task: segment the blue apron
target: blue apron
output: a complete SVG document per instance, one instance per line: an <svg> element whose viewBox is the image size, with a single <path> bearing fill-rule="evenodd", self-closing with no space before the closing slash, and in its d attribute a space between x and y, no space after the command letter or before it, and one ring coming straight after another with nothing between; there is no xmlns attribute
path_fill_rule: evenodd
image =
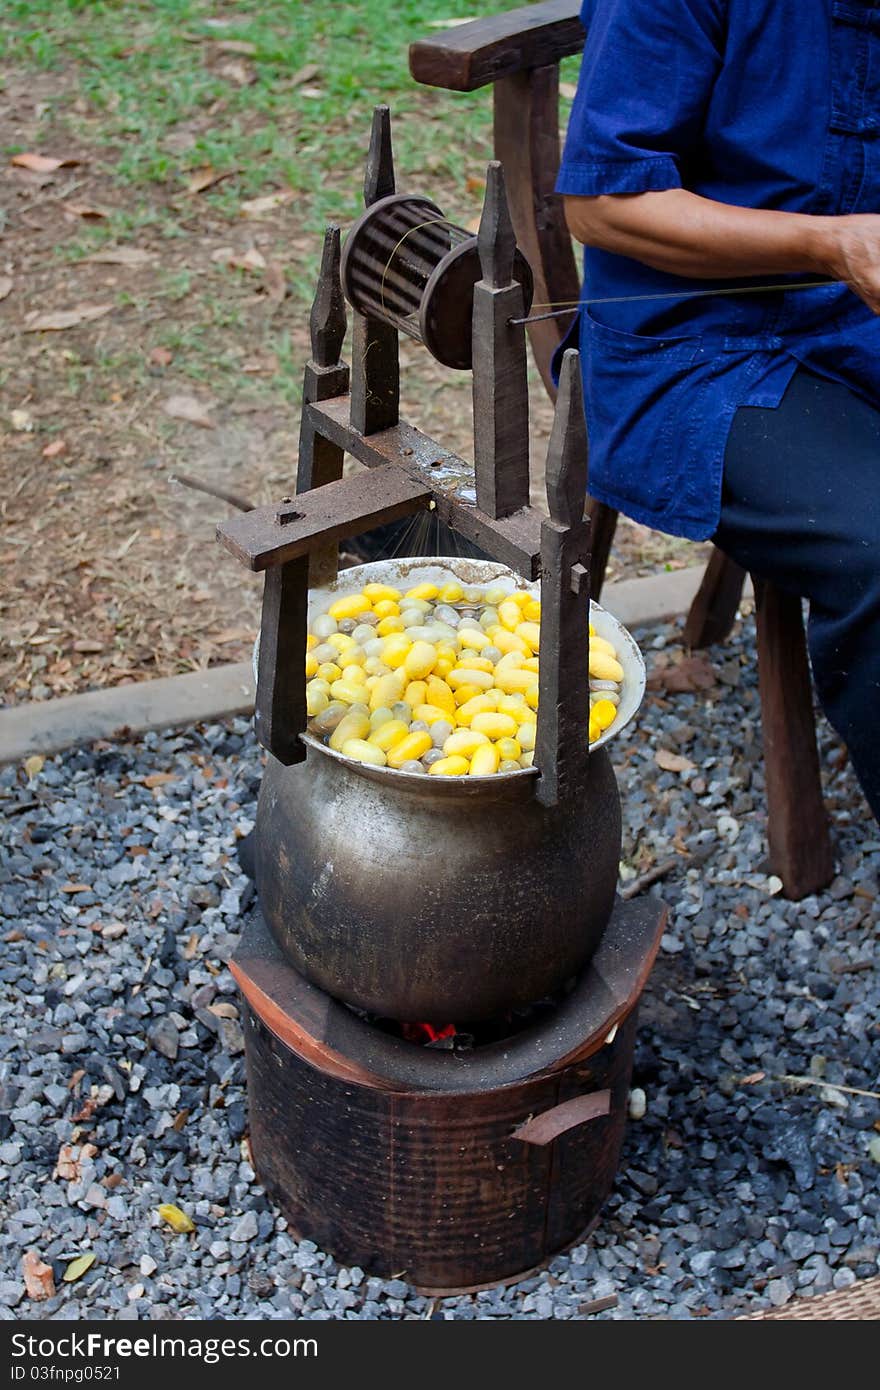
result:
<svg viewBox="0 0 880 1390"><path fill-rule="evenodd" d="M586 0L581 13L588 35L556 191L588 196L682 187L728 204L826 215L880 211L880 2L841 0ZM710 536L718 525L724 452L731 421L740 405L777 407L798 363L880 405L880 320L847 288L830 284L819 289L583 307L566 340L581 349L590 444L589 493L650 526L699 540ZM583 298L594 300L811 280L811 273L710 282L669 275L622 256L586 248Z"/></svg>

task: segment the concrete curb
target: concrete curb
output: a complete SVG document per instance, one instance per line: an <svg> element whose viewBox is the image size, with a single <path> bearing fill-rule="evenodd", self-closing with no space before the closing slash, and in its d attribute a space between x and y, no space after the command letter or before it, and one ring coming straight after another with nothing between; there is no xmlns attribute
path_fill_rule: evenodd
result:
<svg viewBox="0 0 880 1390"><path fill-rule="evenodd" d="M39 702L31 702L0 711L0 764L18 761L32 754L50 754L83 743L172 726L207 721L253 710L254 684L249 662L221 666L197 673L145 681Z"/></svg>
<svg viewBox="0 0 880 1390"><path fill-rule="evenodd" d="M254 684L249 662L214 667L204 672L125 685L0 710L0 764L14 763L34 754L52 754L83 743L174 726L214 720L253 710ZM702 565L678 571L608 584L603 591L603 604L630 629L686 613L702 579Z"/></svg>

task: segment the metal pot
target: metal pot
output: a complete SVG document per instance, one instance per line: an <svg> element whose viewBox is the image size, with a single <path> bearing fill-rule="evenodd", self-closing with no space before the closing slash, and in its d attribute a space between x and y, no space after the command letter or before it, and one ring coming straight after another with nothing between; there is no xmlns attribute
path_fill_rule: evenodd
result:
<svg viewBox="0 0 880 1390"><path fill-rule="evenodd" d="M584 966L596 948L611 913L618 872L621 834L618 786L606 751L594 743L584 784L562 808L546 809L534 798L535 769L482 778L436 779L355 764L307 735L307 761L288 768L269 758L259 800L255 841L257 882L262 910L279 945L303 976L337 998L383 1016L440 1023L484 1019L551 994ZM344 571L335 587L312 595L314 617L337 597L373 581L410 584L452 573L464 584L509 583L509 587L529 587L500 566L487 562L438 559L376 563ZM638 649L617 621L597 608L592 616L596 629L612 637L626 671L618 727L636 712L644 686L644 669Z"/></svg>

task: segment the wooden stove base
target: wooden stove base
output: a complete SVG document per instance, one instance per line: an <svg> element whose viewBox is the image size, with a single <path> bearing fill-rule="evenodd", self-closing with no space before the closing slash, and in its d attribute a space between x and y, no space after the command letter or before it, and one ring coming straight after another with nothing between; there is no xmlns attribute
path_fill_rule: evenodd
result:
<svg viewBox="0 0 880 1390"><path fill-rule="evenodd" d="M665 915L656 902L618 904L599 952L568 1000L550 1018L512 1039L462 1055L425 1049L387 1037L306 983L281 956L258 914L250 922L233 966L243 993L252 1151L259 1178L299 1235L310 1238L340 1261L375 1274L400 1276L424 1291L448 1293L514 1280L578 1241L595 1221L613 1185L624 1132L635 1035L637 1001L657 950Z"/></svg>

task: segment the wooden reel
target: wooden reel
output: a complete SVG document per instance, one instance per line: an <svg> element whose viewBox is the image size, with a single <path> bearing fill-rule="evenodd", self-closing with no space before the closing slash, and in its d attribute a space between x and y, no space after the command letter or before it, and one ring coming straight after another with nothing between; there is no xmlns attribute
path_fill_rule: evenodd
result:
<svg viewBox="0 0 880 1390"><path fill-rule="evenodd" d="M472 325L474 286L483 278L477 236L449 222L437 205L425 197L394 193L370 205L350 229L343 248L341 270L344 293L354 309L385 321L424 345L440 364L456 369L472 368ZM512 275L522 288L526 314L533 299L533 277L527 261L517 248Z"/></svg>

